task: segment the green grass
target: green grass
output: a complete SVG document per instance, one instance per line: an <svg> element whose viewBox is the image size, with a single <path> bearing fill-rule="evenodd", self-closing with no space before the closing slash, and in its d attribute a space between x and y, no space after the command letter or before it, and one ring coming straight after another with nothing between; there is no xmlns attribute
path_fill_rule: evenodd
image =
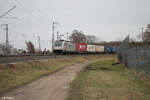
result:
<svg viewBox="0 0 150 100"><path fill-rule="evenodd" d="M19 86L24 85L33 81L46 75L57 71L62 69L66 67L77 63L81 63L84 62L99 59L97 58L101 59L105 57L110 57L108 56L86 56L88 57L82 56L84 57L67 57L55 59L44 60L38 61L25 62L21 62L14 64L8 64L0 65L0 94L5 92L11 89Z"/></svg>
<svg viewBox="0 0 150 100"><path fill-rule="evenodd" d="M71 86L71 90L70 95L68 98L68 100L150 100L150 84L146 83L137 76L139 75L137 75L121 65L112 66L112 62L116 61L114 60L116 59L112 60L107 60L99 61L95 63L91 64L82 72L80 72L72 83Z"/></svg>

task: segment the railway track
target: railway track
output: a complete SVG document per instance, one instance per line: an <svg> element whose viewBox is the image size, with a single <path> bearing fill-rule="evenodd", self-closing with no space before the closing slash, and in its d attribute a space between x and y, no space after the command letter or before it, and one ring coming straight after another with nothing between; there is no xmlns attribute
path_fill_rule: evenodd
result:
<svg viewBox="0 0 150 100"><path fill-rule="evenodd" d="M88 56L86 55L15 55L13 56L0 56L0 64L4 64L17 62L28 61L33 60L48 59L56 58L69 57L85 56Z"/></svg>

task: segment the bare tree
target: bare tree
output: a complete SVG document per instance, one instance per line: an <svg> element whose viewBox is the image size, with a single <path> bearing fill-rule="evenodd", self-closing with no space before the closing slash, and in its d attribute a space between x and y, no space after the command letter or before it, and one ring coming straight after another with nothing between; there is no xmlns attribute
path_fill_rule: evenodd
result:
<svg viewBox="0 0 150 100"><path fill-rule="evenodd" d="M72 40L74 42L86 42L86 38L83 32L84 31L73 30L72 35L71 33L70 40Z"/></svg>
<svg viewBox="0 0 150 100"><path fill-rule="evenodd" d="M30 41L28 42L26 42L27 49L28 53L33 54L35 53L35 49L34 44Z"/></svg>
<svg viewBox="0 0 150 100"><path fill-rule="evenodd" d="M96 37L92 35L87 35L86 38L87 43L95 43Z"/></svg>
<svg viewBox="0 0 150 100"><path fill-rule="evenodd" d="M86 42L89 43L97 43L101 42L101 39L100 38L93 35L87 35L86 38Z"/></svg>

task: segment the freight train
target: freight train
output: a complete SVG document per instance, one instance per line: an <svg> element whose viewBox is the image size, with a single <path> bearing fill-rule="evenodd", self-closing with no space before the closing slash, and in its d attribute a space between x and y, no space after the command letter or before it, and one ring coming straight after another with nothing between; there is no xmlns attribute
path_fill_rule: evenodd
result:
<svg viewBox="0 0 150 100"><path fill-rule="evenodd" d="M109 46L96 45L84 43L75 43L71 41L59 40L61 41L55 41L54 45L53 52L57 54L96 54L100 53L98 54L103 53L117 53L117 47Z"/></svg>

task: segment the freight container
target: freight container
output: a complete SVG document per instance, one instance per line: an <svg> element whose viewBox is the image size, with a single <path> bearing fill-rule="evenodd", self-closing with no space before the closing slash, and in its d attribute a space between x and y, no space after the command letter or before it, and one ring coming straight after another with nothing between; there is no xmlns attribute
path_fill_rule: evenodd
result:
<svg viewBox="0 0 150 100"><path fill-rule="evenodd" d="M99 53L104 53L104 46L96 46L96 52Z"/></svg>
<svg viewBox="0 0 150 100"><path fill-rule="evenodd" d="M94 45L87 45L87 52L95 52L96 50L96 46Z"/></svg>
<svg viewBox="0 0 150 100"><path fill-rule="evenodd" d="M86 52L87 48L87 44L85 43L76 43L76 51L79 52Z"/></svg>
<svg viewBox="0 0 150 100"><path fill-rule="evenodd" d="M104 52L107 53L111 53L112 51L112 47L110 46L104 46Z"/></svg>

